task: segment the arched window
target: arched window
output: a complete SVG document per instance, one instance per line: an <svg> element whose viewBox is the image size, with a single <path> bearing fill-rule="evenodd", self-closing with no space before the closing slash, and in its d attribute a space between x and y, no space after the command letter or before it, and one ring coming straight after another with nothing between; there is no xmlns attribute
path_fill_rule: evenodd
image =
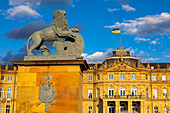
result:
<svg viewBox="0 0 170 113"><path fill-rule="evenodd" d="M7 99L11 99L11 88L8 88L7 91Z"/></svg>
<svg viewBox="0 0 170 113"><path fill-rule="evenodd" d="M132 95L137 95L137 88L136 87L132 87L131 91L132 93Z"/></svg>
<svg viewBox="0 0 170 113"><path fill-rule="evenodd" d="M167 89L163 89L163 99L167 99Z"/></svg>
<svg viewBox="0 0 170 113"><path fill-rule="evenodd" d="M124 87L120 87L120 95L125 95L125 88Z"/></svg>
<svg viewBox="0 0 170 113"><path fill-rule="evenodd" d="M158 107L154 107L154 113L158 113Z"/></svg>
<svg viewBox="0 0 170 113"><path fill-rule="evenodd" d="M3 95L4 91L2 87L0 90L0 99L2 100L3 99Z"/></svg>
<svg viewBox="0 0 170 113"><path fill-rule="evenodd" d="M114 95L114 88L113 87L109 87L108 91L108 95Z"/></svg>
<svg viewBox="0 0 170 113"><path fill-rule="evenodd" d="M164 109L164 113L168 113L168 109L165 105Z"/></svg>
<svg viewBox="0 0 170 113"><path fill-rule="evenodd" d="M127 105L125 103L121 103L123 104L120 104L120 112L125 112L126 113L128 109Z"/></svg>
<svg viewBox="0 0 170 113"><path fill-rule="evenodd" d="M153 89L153 99L157 99L157 89Z"/></svg>
<svg viewBox="0 0 170 113"><path fill-rule="evenodd" d="M10 113L10 105L6 105L6 113Z"/></svg>

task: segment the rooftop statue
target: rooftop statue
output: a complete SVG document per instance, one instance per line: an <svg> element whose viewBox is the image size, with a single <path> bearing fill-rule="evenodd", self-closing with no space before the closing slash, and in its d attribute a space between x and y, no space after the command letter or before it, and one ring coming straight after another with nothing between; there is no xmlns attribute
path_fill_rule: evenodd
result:
<svg viewBox="0 0 170 113"><path fill-rule="evenodd" d="M81 58L81 55L83 51L84 47L84 42L82 36L78 33L76 33L80 31L76 28L72 28L68 29L68 23L66 19L66 12L63 10L56 10L53 15L53 21L50 25L50 26L46 28L39 31L34 32L29 38L27 42L27 55L29 56L25 56L24 59L25 61L36 60L62 60L77 59ZM56 50L56 53L53 55L51 55L51 53L49 49L48 49L46 45L42 45L44 41L54 41L53 46ZM33 56L35 55L32 52L34 49L41 50L42 54L42 55ZM29 49L29 43L31 39L33 43Z"/></svg>

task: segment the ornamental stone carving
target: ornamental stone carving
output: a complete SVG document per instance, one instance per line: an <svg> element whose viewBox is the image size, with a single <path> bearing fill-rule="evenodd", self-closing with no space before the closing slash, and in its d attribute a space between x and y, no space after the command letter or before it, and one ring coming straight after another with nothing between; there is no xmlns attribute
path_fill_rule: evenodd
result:
<svg viewBox="0 0 170 113"><path fill-rule="evenodd" d="M46 82L47 83L39 84L41 88L40 89L39 94L40 102L37 104L40 105L43 101L45 104L45 112L48 112L49 107L49 103L53 104L51 105L56 104L54 101L54 100L56 93L53 87L51 86L52 82L51 83L48 81L52 79L52 77L48 75L46 76L45 76L44 80L45 78Z"/></svg>

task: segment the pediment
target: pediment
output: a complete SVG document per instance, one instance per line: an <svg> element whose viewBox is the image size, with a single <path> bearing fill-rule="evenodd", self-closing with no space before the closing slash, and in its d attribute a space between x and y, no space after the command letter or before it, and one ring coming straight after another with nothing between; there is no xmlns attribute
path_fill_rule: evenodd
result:
<svg viewBox="0 0 170 113"><path fill-rule="evenodd" d="M140 71L135 67L133 67L129 65L122 62L120 63L119 63L113 66L111 66L105 71L122 71L120 72L124 71L127 72Z"/></svg>

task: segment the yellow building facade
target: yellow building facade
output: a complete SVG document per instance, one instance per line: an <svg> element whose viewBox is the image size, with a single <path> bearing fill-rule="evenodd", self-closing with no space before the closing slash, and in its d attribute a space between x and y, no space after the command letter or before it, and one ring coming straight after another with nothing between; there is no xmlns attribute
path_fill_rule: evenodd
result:
<svg viewBox="0 0 170 113"><path fill-rule="evenodd" d="M49 74L53 75L53 78L54 86L58 84L56 77L64 74L65 71L65 77L71 74L66 74L66 72L74 72L74 70L84 77L80 80L80 84L83 82L82 92L79 92L79 98L81 93L83 99L82 106L82 112L85 113L140 113L168 113L170 109L170 63L142 63L133 56L131 56L129 51L122 48L113 51L113 56L108 58L101 64L89 64L89 69L84 71L81 73L80 69L75 67L70 64L72 68L68 67L66 68L47 68L52 71L49 73L44 73L42 72L46 70L39 70L42 74L42 76L36 76L36 83L34 83L38 89L39 88L38 84L43 81L43 76ZM26 74L19 76L22 71L26 72L21 67L18 72L14 66L1 66L0 69L1 74L0 79L0 113L26 113L26 111L21 111L17 112L17 108L21 110L17 104L16 100L21 101L22 99L18 95L23 93L16 92L19 91L18 86L22 86L27 82L29 83L35 79L35 77L29 75L25 80ZM37 89L36 94L37 100L31 109L36 109L36 113L44 112L45 107L44 105L38 106L39 98ZM61 93L64 89L61 91L57 90L58 88L55 89L57 91L55 100L56 102L60 99L64 99L65 96ZM59 108L55 109L55 106L51 105L49 109L51 113L55 112ZM65 69L66 70L59 74L52 74L57 70L61 71L61 69ZM32 72L36 70L40 69L38 67L33 67L28 69ZM66 92L68 93L66 97L68 98L69 93L69 99L74 98L72 93ZM66 103L71 106L72 105L71 101ZM70 82L63 83L62 87ZM74 76L74 73L69 77L72 82L71 76ZM25 95L20 95L23 97L29 94ZM43 109L38 110L39 107ZM71 110L74 107L70 107ZM64 81L64 78L61 79ZM74 90L70 90L71 92Z"/></svg>
<svg viewBox="0 0 170 113"><path fill-rule="evenodd" d="M13 65L7 66L9 65L3 66L1 64L0 69L0 75L1 73L0 80L0 113L14 113L15 108L14 104L15 106L15 99L16 101L15 94L16 96L15 86L16 76L17 72L16 67L12 66Z"/></svg>
<svg viewBox="0 0 170 113"><path fill-rule="evenodd" d="M130 56L129 51L122 48L113 51L113 56L106 59L103 64L91 64L89 70L83 72L83 76L84 80L83 87L83 113L168 113L170 108L170 72L169 63L142 63L134 57Z"/></svg>

